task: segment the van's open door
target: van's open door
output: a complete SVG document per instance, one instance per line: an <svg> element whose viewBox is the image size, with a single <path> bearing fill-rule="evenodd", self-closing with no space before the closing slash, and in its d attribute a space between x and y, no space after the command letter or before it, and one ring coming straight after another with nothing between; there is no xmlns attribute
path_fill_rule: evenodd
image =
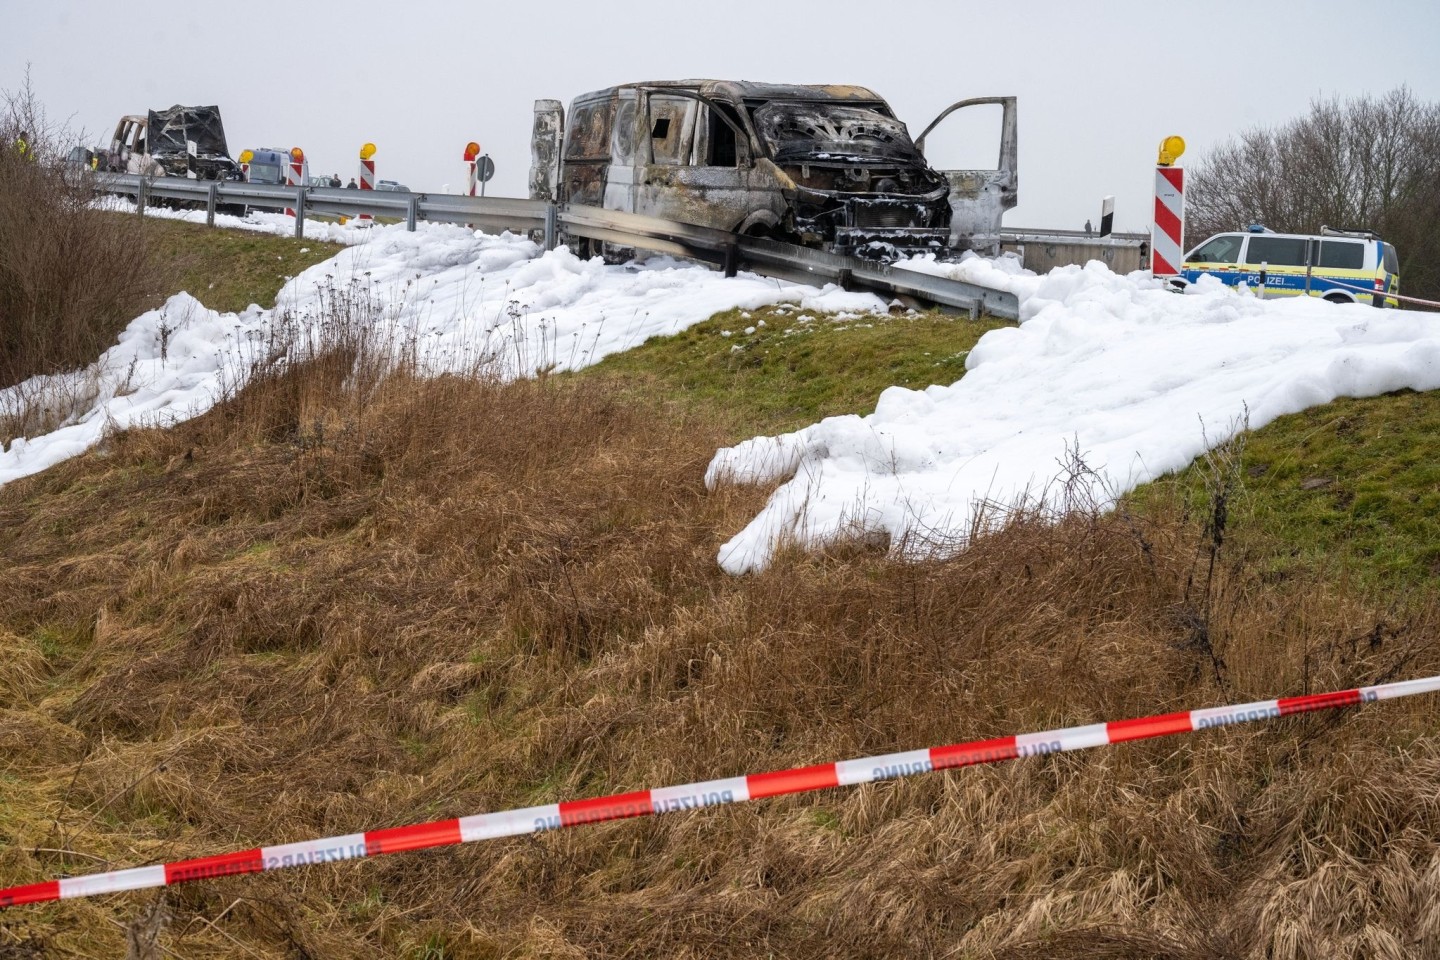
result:
<svg viewBox="0 0 1440 960"><path fill-rule="evenodd" d="M560 100L542 99L534 102L534 119L532 133L532 162L529 179L529 199L557 203L564 125L564 109Z"/></svg>
<svg viewBox="0 0 1440 960"><path fill-rule="evenodd" d="M972 106L998 104L1003 107L998 168L990 170L940 170L949 182L952 213L950 244L952 251L971 249L983 255L995 256L999 251L1001 221L1005 210L1013 208L1018 202L1016 97L985 97L962 100L946 108L914 142L923 155L925 139L936 126L956 111Z"/></svg>

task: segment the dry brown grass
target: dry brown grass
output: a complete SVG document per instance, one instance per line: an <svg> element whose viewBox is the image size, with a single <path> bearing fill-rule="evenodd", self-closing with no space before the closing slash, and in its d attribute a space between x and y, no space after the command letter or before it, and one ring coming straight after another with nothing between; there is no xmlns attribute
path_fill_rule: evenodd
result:
<svg viewBox="0 0 1440 960"><path fill-rule="evenodd" d="M1301 693L1440 671L1434 604L1387 614L1320 583L1265 584L1221 546L1212 574L1202 532L1172 509L1143 518L1083 515L1058 525L1022 520L947 562L896 564L864 546L781 558L766 574L734 580L717 571L715 550L761 503L764 491L704 491L700 476L725 430L660 404L621 400L601 382L357 379L321 352L178 429L120 434L102 451L0 491L0 885L498 809L1189 707ZM116 956L150 924L167 956L472 957L1400 957L1440 955L1440 759L1432 699L1417 700L649 820L174 887L162 894L151 891L0 912L0 950L43 949L66 956Z"/></svg>

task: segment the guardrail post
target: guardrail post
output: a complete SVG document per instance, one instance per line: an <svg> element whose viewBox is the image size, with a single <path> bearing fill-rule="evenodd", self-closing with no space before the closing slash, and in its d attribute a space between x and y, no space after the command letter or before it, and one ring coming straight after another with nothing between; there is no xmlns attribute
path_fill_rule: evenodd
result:
<svg viewBox="0 0 1440 960"><path fill-rule="evenodd" d="M214 227L218 199L219 181L211 181L208 186L207 205L207 214L206 218L207 226Z"/></svg>
<svg viewBox="0 0 1440 960"><path fill-rule="evenodd" d="M419 204L420 196L412 194L408 199L407 212L407 229L410 233L415 231L418 217Z"/></svg>
<svg viewBox="0 0 1440 960"><path fill-rule="evenodd" d="M295 209L295 239L303 239L305 214L306 191L303 187L296 190Z"/></svg>
<svg viewBox="0 0 1440 960"><path fill-rule="evenodd" d="M545 212L544 225L544 250L553 251L557 245L557 225L558 213L556 204L552 202L547 204Z"/></svg>
<svg viewBox="0 0 1440 960"><path fill-rule="evenodd" d="M148 197L148 180L142 176L138 182L136 197L136 202L137 214L143 218Z"/></svg>
<svg viewBox="0 0 1440 960"><path fill-rule="evenodd" d="M725 247L723 257L723 275L728 278L732 278L736 276L738 267L738 251L736 242L732 240Z"/></svg>

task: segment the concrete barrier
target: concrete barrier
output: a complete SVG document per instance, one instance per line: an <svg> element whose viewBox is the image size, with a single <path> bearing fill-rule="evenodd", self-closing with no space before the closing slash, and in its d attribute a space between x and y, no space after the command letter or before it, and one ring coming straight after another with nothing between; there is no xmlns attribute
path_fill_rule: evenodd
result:
<svg viewBox="0 0 1440 960"><path fill-rule="evenodd" d="M1026 268L1037 273L1045 273L1056 267L1074 264L1082 265L1092 260L1099 260L1116 273L1127 273L1149 267L1149 238L1142 234L1118 234L1103 238L1039 232L1029 233L1006 231L1002 235L1001 250L1018 256Z"/></svg>

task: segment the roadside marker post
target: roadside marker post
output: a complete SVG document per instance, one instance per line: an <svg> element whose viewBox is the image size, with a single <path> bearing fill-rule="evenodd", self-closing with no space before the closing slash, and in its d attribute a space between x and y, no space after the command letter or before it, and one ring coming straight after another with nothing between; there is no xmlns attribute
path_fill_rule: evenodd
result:
<svg viewBox="0 0 1440 960"><path fill-rule="evenodd" d="M952 768L1059 753L1352 706L1440 691L1440 675L1358 688L1162 714L951 745L517 809L256 848L207 857L28 884L0 890L0 908L164 886L179 883L530 834L612 820L673 813L770 797L888 780Z"/></svg>
<svg viewBox="0 0 1440 960"><path fill-rule="evenodd" d="M1183 138L1171 135L1161 142L1156 170L1154 213L1151 245L1152 277L1167 277L1179 274L1183 258L1182 248L1184 220L1183 169L1172 166L1185 149Z"/></svg>
<svg viewBox="0 0 1440 960"><path fill-rule="evenodd" d="M375 190L375 162L373 158L377 148L373 142L366 142L361 148L359 154L360 172L359 181L359 190ZM360 213L357 219L370 221L372 218L370 214Z"/></svg>
<svg viewBox="0 0 1440 960"><path fill-rule="evenodd" d="M1100 238L1108 238L1113 231L1115 197L1112 195L1103 197L1099 234Z"/></svg>

